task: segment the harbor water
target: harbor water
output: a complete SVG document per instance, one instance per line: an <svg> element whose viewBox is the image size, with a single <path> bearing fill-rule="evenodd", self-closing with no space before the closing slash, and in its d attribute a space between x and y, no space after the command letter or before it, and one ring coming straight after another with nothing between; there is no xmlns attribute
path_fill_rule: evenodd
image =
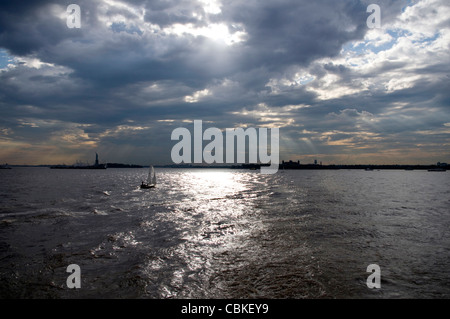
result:
<svg viewBox="0 0 450 319"><path fill-rule="evenodd" d="M157 186L153 189L140 189L141 180L145 180L149 169L62 170L43 168L15 168L0 171L0 298L209 298L299 298L450 298L450 172L384 170L377 171L349 170L284 170L272 175L263 175L256 171L233 169L176 169L156 168ZM81 288L71 290L67 285L67 267L73 264L80 266ZM380 266L381 288L370 289L367 285L367 267L373 264Z"/></svg>

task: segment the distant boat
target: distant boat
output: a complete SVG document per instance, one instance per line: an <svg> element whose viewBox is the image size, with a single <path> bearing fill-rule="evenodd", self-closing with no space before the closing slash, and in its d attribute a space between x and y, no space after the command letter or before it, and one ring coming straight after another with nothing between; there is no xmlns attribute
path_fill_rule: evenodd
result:
<svg viewBox="0 0 450 319"><path fill-rule="evenodd" d="M154 188L156 185L156 176L155 171L153 166L150 166L147 181L145 184L143 180L140 187L141 189L145 189Z"/></svg>
<svg viewBox="0 0 450 319"><path fill-rule="evenodd" d="M8 164L4 164L6 165L2 165L1 164L0 169L11 169L10 165L9 167Z"/></svg>
<svg viewBox="0 0 450 319"><path fill-rule="evenodd" d="M365 171L373 171L373 169L371 168L365 168Z"/></svg>

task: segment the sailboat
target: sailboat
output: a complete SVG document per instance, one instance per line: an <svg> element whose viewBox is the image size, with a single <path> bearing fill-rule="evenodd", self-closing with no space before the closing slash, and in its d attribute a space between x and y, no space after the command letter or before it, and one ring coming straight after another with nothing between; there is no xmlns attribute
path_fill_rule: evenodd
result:
<svg viewBox="0 0 450 319"><path fill-rule="evenodd" d="M147 179L147 183L145 183L142 181L141 185L141 189L145 189L154 188L156 185L156 176L155 171L153 166L150 166L149 171L148 177Z"/></svg>

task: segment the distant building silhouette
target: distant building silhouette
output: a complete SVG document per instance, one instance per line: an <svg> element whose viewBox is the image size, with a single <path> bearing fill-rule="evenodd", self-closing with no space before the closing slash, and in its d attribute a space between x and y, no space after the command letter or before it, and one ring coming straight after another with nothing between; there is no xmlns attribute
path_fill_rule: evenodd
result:
<svg viewBox="0 0 450 319"><path fill-rule="evenodd" d="M107 164L99 164L98 156L97 152L96 155L95 164L91 166L92 165L80 165L82 164L77 162L77 164L75 165L68 166L66 165L54 165L49 167L52 169L105 169L107 168Z"/></svg>

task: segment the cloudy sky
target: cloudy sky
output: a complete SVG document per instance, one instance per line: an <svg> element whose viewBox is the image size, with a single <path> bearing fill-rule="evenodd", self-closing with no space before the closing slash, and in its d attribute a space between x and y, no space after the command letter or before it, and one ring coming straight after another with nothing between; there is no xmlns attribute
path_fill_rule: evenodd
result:
<svg viewBox="0 0 450 319"><path fill-rule="evenodd" d="M0 5L0 163L21 164L71 164L77 161L93 161L97 151L102 162L171 164L172 132L177 126L192 129L194 120L203 120L203 128L280 127L280 160L300 160L305 164L317 159L325 164L383 163L420 164L450 161L450 4L448 0L316 0L229 0L81 0L53 1L41 0L19 1L5 0ZM81 28L67 28L67 5L74 3L81 7ZM381 27L370 29L367 24L367 7L374 2L381 8Z"/></svg>

